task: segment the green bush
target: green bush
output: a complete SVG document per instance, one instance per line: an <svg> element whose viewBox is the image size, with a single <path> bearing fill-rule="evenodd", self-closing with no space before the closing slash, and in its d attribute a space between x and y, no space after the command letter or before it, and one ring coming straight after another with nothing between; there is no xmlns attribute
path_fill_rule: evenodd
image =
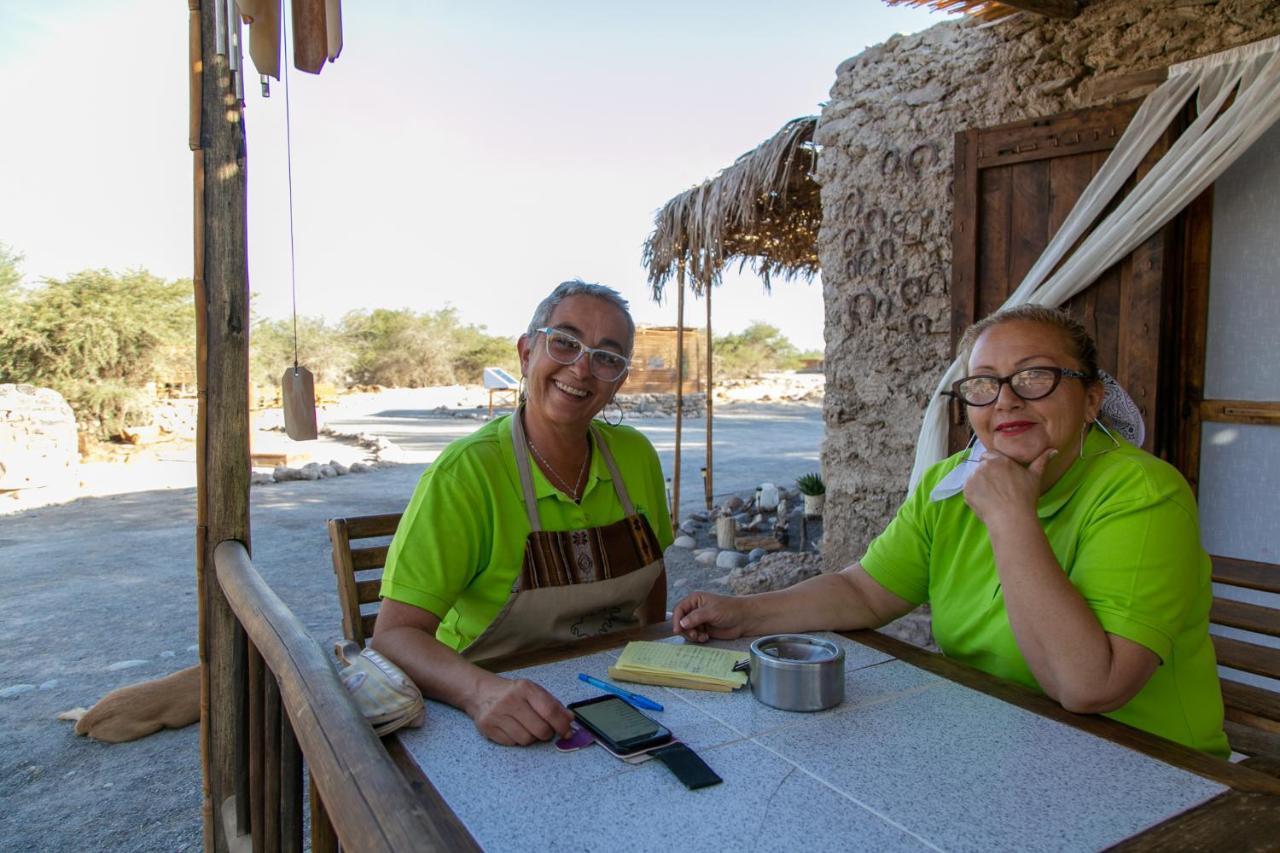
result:
<svg viewBox="0 0 1280 853"><path fill-rule="evenodd" d="M714 338L713 360L717 377L724 378L756 378L769 371L793 369L801 364L799 354L794 345L775 327L757 320L742 332Z"/></svg>
<svg viewBox="0 0 1280 853"><path fill-rule="evenodd" d="M148 421L152 383L195 383L195 322L191 281L164 281L141 269L119 274L104 270L86 270L62 280L49 279L29 288L21 287L20 254L0 242L0 382L28 383L53 388L63 395L74 410L81 430L104 438L117 434L122 427ZM483 368L490 365L519 370L514 343L510 339L488 334L482 326L461 324L453 307L434 312L382 309L352 312L334 326L320 318L300 317L297 322L298 362L312 371L318 384L342 387L358 384L417 387L428 385L481 382ZM294 364L294 324L292 319L255 319L250 334L250 382L259 389L278 389L282 373Z"/></svg>
<svg viewBox="0 0 1280 853"><path fill-rule="evenodd" d="M411 387L480 382L484 366L515 366L516 360L514 343L505 338L489 335L480 327L460 324L455 308L446 308L439 311L420 314L407 309L376 309L370 312L352 312L342 319L342 327L355 353L349 377L353 383L403 387Z"/></svg>
<svg viewBox="0 0 1280 853"><path fill-rule="evenodd" d="M85 270L64 280L48 279L28 291L6 294L4 307L0 307L0 381L28 383L53 388L63 395L74 410L82 430L109 437L126 425L143 421L148 384L186 378L194 373L195 330L191 281L165 281L139 269L120 275L104 270Z"/></svg>
<svg viewBox="0 0 1280 853"><path fill-rule="evenodd" d="M297 357L299 365L309 369L318 383L345 388L354 358L351 341L340 327L330 326L321 318L299 317L297 321ZM250 337L250 378L254 388L278 388L283 372L294 365L294 323L292 319L275 320L267 319L255 319Z"/></svg>

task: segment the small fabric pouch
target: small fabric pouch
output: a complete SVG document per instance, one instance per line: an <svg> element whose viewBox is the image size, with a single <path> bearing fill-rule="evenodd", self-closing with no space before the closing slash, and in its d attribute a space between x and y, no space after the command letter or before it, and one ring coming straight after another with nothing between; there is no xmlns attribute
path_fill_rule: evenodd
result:
<svg viewBox="0 0 1280 853"><path fill-rule="evenodd" d="M377 652L369 648L361 649L353 642L335 642L335 654L342 667L339 672L341 680L351 694L363 716L372 726L376 734L383 736L403 727L421 727L425 720L425 705L419 689L405 673Z"/></svg>

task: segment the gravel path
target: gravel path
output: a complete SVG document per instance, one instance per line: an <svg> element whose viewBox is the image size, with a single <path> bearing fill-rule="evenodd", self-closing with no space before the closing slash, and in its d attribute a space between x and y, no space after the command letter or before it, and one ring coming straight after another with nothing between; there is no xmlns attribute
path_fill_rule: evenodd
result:
<svg viewBox="0 0 1280 853"><path fill-rule="evenodd" d="M130 744L106 745L72 735L72 723L55 720L58 712L90 704L115 687L163 675L196 662L194 559L194 489L167 489L108 495L0 515L0 669L0 850L186 850L202 846L198 727L163 732ZM425 466L404 464L329 480L272 484L253 488L254 564L317 640L326 646L341 633L324 521L331 516L400 511ZM690 552L672 548L668 557L670 601L698 587L707 587L725 571L694 566ZM791 477L816 468L818 444L813 442L806 455L788 457ZM733 448L722 449L717 438L717 469L733 470ZM821 415L811 406L803 420L814 420L820 437ZM748 453L744 471L762 463Z"/></svg>

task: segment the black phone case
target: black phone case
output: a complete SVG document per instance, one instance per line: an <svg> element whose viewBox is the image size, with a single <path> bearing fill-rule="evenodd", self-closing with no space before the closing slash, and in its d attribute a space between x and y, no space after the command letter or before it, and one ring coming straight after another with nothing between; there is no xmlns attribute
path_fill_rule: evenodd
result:
<svg viewBox="0 0 1280 853"><path fill-rule="evenodd" d="M575 720L582 727L593 734L597 743L613 755L627 761L632 757L646 755L649 751L669 745L675 740L670 730L657 721L627 703L619 697L609 694L571 703L566 707L575 713ZM640 747L625 750L620 748L606 735L597 730L583 717L576 714L576 709L581 706L611 700L624 702L627 706L666 733L666 738ZM646 760L647 756L640 761Z"/></svg>

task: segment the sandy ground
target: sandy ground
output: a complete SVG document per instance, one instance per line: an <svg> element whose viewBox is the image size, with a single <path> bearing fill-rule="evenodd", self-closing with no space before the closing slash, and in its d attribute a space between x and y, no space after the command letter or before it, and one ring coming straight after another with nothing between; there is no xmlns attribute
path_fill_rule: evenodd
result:
<svg viewBox="0 0 1280 853"><path fill-rule="evenodd" d="M196 611L192 553L194 533L194 453L175 441L140 450L132 461L85 467L78 500L11 509L0 521L0 669L0 850L187 850L201 847L198 728L162 732L134 743L111 746L72 736L71 724L56 720L58 712L90 704L115 687L164 675L196 662ZM327 648L341 632L324 519L335 516L400 511L425 465L414 462L316 482L286 482L255 487L252 496L253 557L260 572L317 641ZM321 415L339 422L435 400L455 408L488 403L482 389L432 389L352 396ZM668 549L669 604L695 588L717 588L725 570L695 566L690 550ZM744 422L768 423L778 430L781 410L799 411L820 435L820 410L812 402L799 406L743 404ZM323 439L307 446L315 461L356 461L369 453L351 440ZM281 434L267 431L254 440L284 442ZM710 543L710 529L698 530L698 545Z"/></svg>

